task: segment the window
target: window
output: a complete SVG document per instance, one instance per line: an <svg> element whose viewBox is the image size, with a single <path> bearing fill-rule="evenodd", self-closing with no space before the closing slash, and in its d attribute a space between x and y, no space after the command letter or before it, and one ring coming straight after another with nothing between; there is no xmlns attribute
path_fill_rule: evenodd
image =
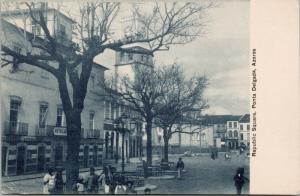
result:
<svg viewBox="0 0 300 196"><path fill-rule="evenodd" d="M90 112L89 119L89 129L94 129L94 121L95 113L94 112Z"/></svg>
<svg viewBox="0 0 300 196"><path fill-rule="evenodd" d="M234 128L237 128L237 122L234 122Z"/></svg>
<svg viewBox="0 0 300 196"><path fill-rule="evenodd" d="M236 129L234 132L234 137L238 137L238 133Z"/></svg>
<svg viewBox="0 0 300 196"><path fill-rule="evenodd" d="M248 124L247 126L247 130L250 130L250 125Z"/></svg>
<svg viewBox="0 0 300 196"><path fill-rule="evenodd" d="M110 111L110 103L107 101L105 101L105 119L109 119L110 115L109 113Z"/></svg>
<svg viewBox="0 0 300 196"><path fill-rule="evenodd" d="M114 103L109 104L111 105L111 108L110 119L114 119Z"/></svg>
<svg viewBox="0 0 300 196"><path fill-rule="evenodd" d="M66 37L66 29L65 25L60 24L59 27L59 36L64 37Z"/></svg>
<svg viewBox="0 0 300 196"><path fill-rule="evenodd" d="M11 100L10 105L10 118L9 120L12 125L15 124L15 126L18 121L18 114L21 102L16 100Z"/></svg>
<svg viewBox="0 0 300 196"><path fill-rule="evenodd" d="M46 120L48 108L48 105L46 104L41 104L40 107L39 122L39 127L41 128L45 128L46 124Z"/></svg>
<svg viewBox="0 0 300 196"><path fill-rule="evenodd" d="M244 140L243 134L241 132L240 137L241 138L239 139Z"/></svg>
<svg viewBox="0 0 300 196"><path fill-rule="evenodd" d="M241 132L243 129L243 125L241 123L240 128Z"/></svg>
<svg viewBox="0 0 300 196"><path fill-rule="evenodd" d="M121 116L125 111L125 106L122 105L121 108Z"/></svg>
<svg viewBox="0 0 300 196"><path fill-rule="evenodd" d="M120 108L119 110L120 107L117 103L116 106L116 118L119 118Z"/></svg>
<svg viewBox="0 0 300 196"><path fill-rule="evenodd" d="M125 56L124 52L120 52L120 61L124 61Z"/></svg>
<svg viewBox="0 0 300 196"><path fill-rule="evenodd" d="M57 110L57 115L56 126L58 127L62 127L63 125L63 109L60 107L58 107Z"/></svg>
<svg viewBox="0 0 300 196"><path fill-rule="evenodd" d="M232 137L232 131L229 131L228 134L229 137Z"/></svg>
<svg viewBox="0 0 300 196"><path fill-rule="evenodd" d="M34 21L32 21L32 26L31 24L32 32L33 34L37 36L41 35L41 26L37 23Z"/></svg>
<svg viewBox="0 0 300 196"><path fill-rule="evenodd" d="M229 122L229 128L232 128L232 122Z"/></svg>

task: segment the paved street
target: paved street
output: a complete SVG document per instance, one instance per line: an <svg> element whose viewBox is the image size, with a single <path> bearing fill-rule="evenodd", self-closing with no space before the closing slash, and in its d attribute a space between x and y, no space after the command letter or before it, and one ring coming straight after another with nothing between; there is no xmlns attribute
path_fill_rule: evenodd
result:
<svg viewBox="0 0 300 196"><path fill-rule="evenodd" d="M220 154L218 159L212 161L209 156L193 157L185 157L183 158L187 172L183 176L181 180L172 179L168 180L153 180L147 179L146 183L155 185L159 188L152 193L161 193L165 194L178 193L199 193L205 194L212 193L216 194L223 193L231 194L235 193L235 189L233 181L233 178L236 168L241 167L245 167L245 176L249 178L249 170L248 166L249 160L244 156L232 156L232 161L225 161L223 156ZM42 189L42 179L40 178L3 183L1 189L3 193L41 193ZM180 155L171 155L169 160L175 162ZM127 170L132 170L136 164L132 163L126 166ZM243 192L247 193L249 189L248 183L244 188ZM86 172L80 174L85 175L88 173Z"/></svg>
<svg viewBox="0 0 300 196"><path fill-rule="evenodd" d="M235 189L233 179L235 172L236 168L241 167L245 167L245 176L249 179L249 159L244 156L233 156L231 161L225 161L223 156L219 154L219 158L213 161L209 156L195 157L184 157L185 167L187 171L183 176L181 180L148 180L148 183L153 184L158 186L158 190L153 193L172 194L170 193L187 194L221 194L219 193L228 194L235 194ZM249 189L249 185L248 182L244 188L243 193L247 193ZM169 161L176 161L177 156L173 156Z"/></svg>

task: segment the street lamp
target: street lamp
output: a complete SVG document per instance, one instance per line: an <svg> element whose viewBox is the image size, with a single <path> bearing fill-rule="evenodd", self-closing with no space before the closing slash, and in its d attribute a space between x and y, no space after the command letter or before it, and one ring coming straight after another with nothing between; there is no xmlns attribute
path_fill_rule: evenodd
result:
<svg viewBox="0 0 300 196"><path fill-rule="evenodd" d="M125 123L122 116L121 117L115 120L115 130L122 134L122 164L121 162L122 173L124 173L125 169L125 163L124 148L125 133L126 131L125 127Z"/></svg>

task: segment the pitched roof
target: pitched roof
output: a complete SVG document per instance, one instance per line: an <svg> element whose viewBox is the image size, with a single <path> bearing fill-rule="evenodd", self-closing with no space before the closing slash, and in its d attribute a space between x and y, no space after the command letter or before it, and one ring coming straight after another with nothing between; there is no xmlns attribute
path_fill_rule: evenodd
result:
<svg viewBox="0 0 300 196"><path fill-rule="evenodd" d="M109 70L110 69L98 63L94 62L93 63L93 64L105 70Z"/></svg>
<svg viewBox="0 0 300 196"><path fill-rule="evenodd" d="M206 115L202 117L204 118L203 123L204 125L215 124L226 124L227 121L237 121L242 117L238 115Z"/></svg>
<svg viewBox="0 0 300 196"><path fill-rule="evenodd" d="M250 121L250 114L246 114L242 116L239 120L240 123L249 123Z"/></svg>

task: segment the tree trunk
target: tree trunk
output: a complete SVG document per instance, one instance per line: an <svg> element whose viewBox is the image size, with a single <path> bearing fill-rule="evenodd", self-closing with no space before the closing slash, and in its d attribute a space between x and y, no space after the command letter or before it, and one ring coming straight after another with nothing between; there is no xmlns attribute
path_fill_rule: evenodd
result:
<svg viewBox="0 0 300 196"><path fill-rule="evenodd" d="M168 138L164 136L164 149L163 160L164 162L168 162L168 153L169 139Z"/></svg>
<svg viewBox="0 0 300 196"><path fill-rule="evenodd" d="M152 119L147 119L146 122L146 127L147 141L146 145L147 157L147 163L148 165L152 165Z"/></svg>
<svg viewBox="0 0 300 196"><path fill-rule="evenodd" d="M169 142L169 138L167 134L167 129L164 129L163 132L164 145L164 149L163 153L164 152L163 156L163 160L164 162L168 162L168 150Z"/></svg>
<svg viewBox="0 0 300 196"><path fill-rule="evenodd" d="M74 110L76 111L70 112L68 117L66 114L67 122L67 136L68 134L67 141L67 158L65 166L66 172L66 193L72 193L72 190L73 186L76 182L79 176L79 164L78 160L79 158L79 154L81 135L81 112Z"/></svg>

